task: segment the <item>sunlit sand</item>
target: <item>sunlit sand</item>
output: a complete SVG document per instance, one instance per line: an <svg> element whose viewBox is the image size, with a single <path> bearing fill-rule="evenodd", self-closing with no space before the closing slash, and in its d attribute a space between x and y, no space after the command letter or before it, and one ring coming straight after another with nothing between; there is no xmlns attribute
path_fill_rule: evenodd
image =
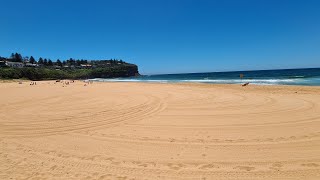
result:
<svg viewBox="0 0 320 180"><path fill-rule="evenodd" d="M30 86L28 81L21 84L5 82L0 84L0 179L152 179L320 179L320 87L283 86L257 86L189 84L111 83L95 83L85 85L79 81L64 86L61 82L47 81Z"/></svg>

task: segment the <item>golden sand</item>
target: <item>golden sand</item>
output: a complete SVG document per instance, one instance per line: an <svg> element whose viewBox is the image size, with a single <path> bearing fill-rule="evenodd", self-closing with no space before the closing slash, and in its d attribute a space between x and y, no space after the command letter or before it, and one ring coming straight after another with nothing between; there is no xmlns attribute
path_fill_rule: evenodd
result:
<svg viewBox="0 0 320 180"><path fill-rule="evenodd" d="M254 86L242 87L238 85L171 84L131 83L96 83L85 86L83 82L72 83L67 86L52 82L37 82L37 86L30 86L28 82L0 83L0 179L320 179L320 87L280 86Z"/></svg>

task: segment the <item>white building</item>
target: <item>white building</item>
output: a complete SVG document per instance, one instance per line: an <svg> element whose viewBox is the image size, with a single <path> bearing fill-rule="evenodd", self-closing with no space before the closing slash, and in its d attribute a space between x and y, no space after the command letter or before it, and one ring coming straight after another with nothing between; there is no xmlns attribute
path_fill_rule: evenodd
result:
<svg viewBox="0 0 320 180"><path fill-rule="evenodd" d="M11 67L20 68L24 67L24 63L18 62L11 62L7 61L6 64L7 66Z"/></svg>
<svg viewBox="0 0 320 180"><path fill-rule="evenodd" d="M37 64L27 63L24 65L27 67L38 67L38 65Z"/></svg>

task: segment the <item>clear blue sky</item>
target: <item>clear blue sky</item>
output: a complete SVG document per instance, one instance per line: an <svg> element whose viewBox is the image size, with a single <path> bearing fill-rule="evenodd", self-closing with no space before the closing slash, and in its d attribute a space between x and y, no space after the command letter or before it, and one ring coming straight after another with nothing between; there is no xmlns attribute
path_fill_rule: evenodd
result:
<svg viewBox="0 0 320 180"><path fill-rule="evenodd" d="M2 0L0 4L1 8L0 21L0 56L8 56L13 52L19 52L23 55L32 55L36 58L45 57L54 60L58 58L62 60L71 58L100 59L119 58L139 65L140 72L144 74L194 72L286 68L313 67L320 67L320 0L192 0L92 0L88 1L76 0Z"/></svg>

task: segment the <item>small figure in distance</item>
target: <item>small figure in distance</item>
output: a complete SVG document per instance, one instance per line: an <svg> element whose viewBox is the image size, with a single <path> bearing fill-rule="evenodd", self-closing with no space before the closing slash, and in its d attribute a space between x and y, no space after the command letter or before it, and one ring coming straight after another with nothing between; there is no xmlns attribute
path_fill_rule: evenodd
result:
<svg viewBox="0 0 320 180"><path fill-rule="evenodd" d="M246 86L249 85L249 82L242 84L242 86Z"/></svg>

